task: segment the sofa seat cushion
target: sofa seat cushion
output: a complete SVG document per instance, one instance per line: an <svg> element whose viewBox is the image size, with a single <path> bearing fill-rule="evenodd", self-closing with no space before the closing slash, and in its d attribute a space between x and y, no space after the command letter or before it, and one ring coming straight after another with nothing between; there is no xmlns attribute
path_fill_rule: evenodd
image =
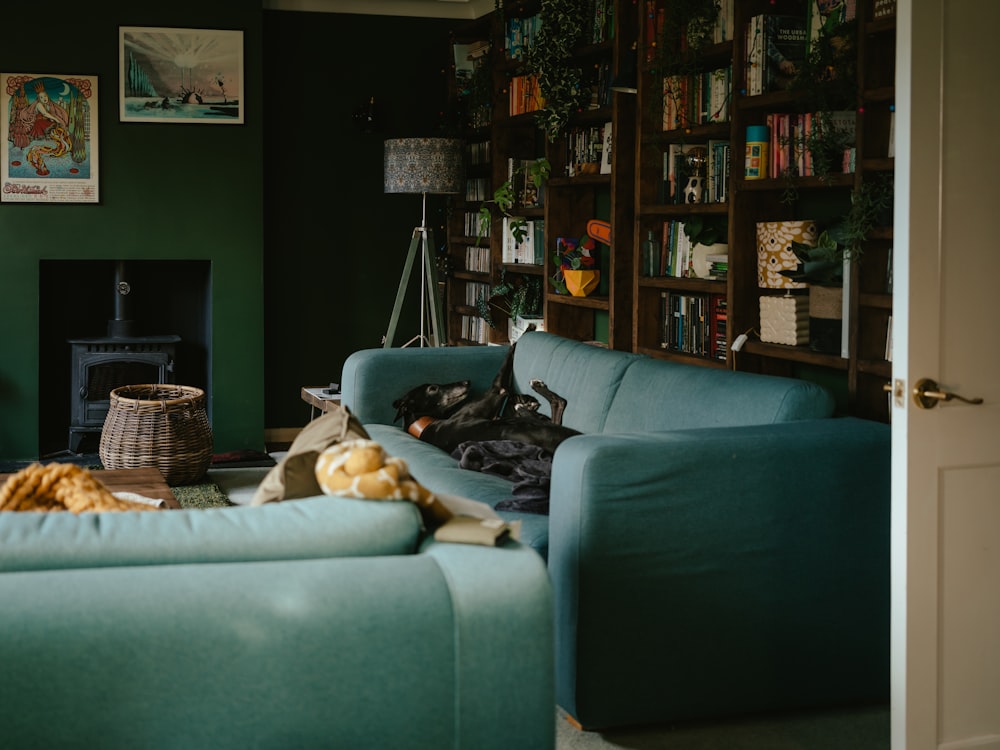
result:
<svg viewBox="0 0 1000 750"><path fill-rule="evenodd" d="M366 426L372 440L379 442L388 454L402 458L406 461L413 477L425 487L434 492L455 495L486 503L492 507L501 501L511 497L512 483L500 477L461 468L456 459L434 446L416 439L395 426L371 424ZM532 547L545 557L548 546L548 517L543 515L497 511L505 521L521 521L521 542Z"/></svg>
<svg viewBox="0 0 1000 750"><path fill-rule="evenodd" d="M709 427L724 427L779 423L793 420L826 418L832 416L835 404L833 397L824 387L802 380L713 369L676 362L643 358L631 364L614 394L604 426L604 432L628 433Z"/></svg>
<svg viewBox="0 0 1000 750"><path fill-rule="evenodd" d="M0 513L0 568L1 572L150 565L278 560L414 554L421 536L419 511L411 502L380 502L323 496L255 507L163 511L155 513Z"/></svg>

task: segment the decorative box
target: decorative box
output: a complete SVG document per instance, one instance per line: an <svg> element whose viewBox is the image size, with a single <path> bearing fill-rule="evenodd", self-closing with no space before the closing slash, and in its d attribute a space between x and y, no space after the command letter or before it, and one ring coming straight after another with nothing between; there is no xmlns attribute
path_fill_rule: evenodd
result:
<svg viewBox="0 0 1000 750"><path fill-rule="evenodd" d="M818 230L815 222L810 220L760 222L756 224L758 265L758 284L759 288L784 289L797 289L806 288L807 284L794 281L782 275L781 271L794 271L799 267L799 261L792 249L792 242L814 245L818 237Z"/></svg>
<svg viewBox="0 0 1000 750"><path fill-rule="evenodd" d="M795 346L809 343L810 338L809 315L809 299L805 296L794 296L789 294L784 296L761 296L759 301L760 307L760 341L767 343L774 343Z"/></svg>

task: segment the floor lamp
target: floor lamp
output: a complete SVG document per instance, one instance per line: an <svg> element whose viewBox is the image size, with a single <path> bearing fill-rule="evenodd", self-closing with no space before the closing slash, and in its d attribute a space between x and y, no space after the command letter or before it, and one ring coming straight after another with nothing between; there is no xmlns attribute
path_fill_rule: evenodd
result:
<svg viewBox="0 0 1000 750"><path fill-rule="evenodd" d="M426 194L453 194L461 191L464 178L462 141L448 138L406 138L385 140L384 157L384 193L421 194L423 203L423 212L420 226L414 228L386 335L383 339L383 348L390 348L393 343L400 313L419 246L421 259L421 288L420 333L402 346L406 347L418 341L420 345L443 346L447 341L441 297L438 288L432 229L427 226L426 213Z"/></svg>

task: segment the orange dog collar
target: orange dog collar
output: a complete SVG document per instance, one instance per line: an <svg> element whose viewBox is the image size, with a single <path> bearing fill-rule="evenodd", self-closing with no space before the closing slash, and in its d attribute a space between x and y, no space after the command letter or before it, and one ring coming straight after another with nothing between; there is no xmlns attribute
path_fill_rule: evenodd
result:
<svg viewBox="0 0 1000 750"><path fill-rule="evenodd" d="M435 421L432 417L426 416L419 418L410 424L407 431L413 436L420 439L423 432L428 425Z"/></svg>

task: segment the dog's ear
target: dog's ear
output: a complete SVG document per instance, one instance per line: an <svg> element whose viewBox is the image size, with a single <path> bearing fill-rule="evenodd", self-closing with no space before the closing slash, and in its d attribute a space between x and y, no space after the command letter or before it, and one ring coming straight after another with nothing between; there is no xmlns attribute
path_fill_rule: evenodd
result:
<svg viewBox="0 0 1000 750"><path fill-rule="evenodd" d="M396 415L393 420L393 423L400 421L403 417L404 412L403 407L404 402L403 399L398 399L393 402L392 406L397 409Z"/></svg>

